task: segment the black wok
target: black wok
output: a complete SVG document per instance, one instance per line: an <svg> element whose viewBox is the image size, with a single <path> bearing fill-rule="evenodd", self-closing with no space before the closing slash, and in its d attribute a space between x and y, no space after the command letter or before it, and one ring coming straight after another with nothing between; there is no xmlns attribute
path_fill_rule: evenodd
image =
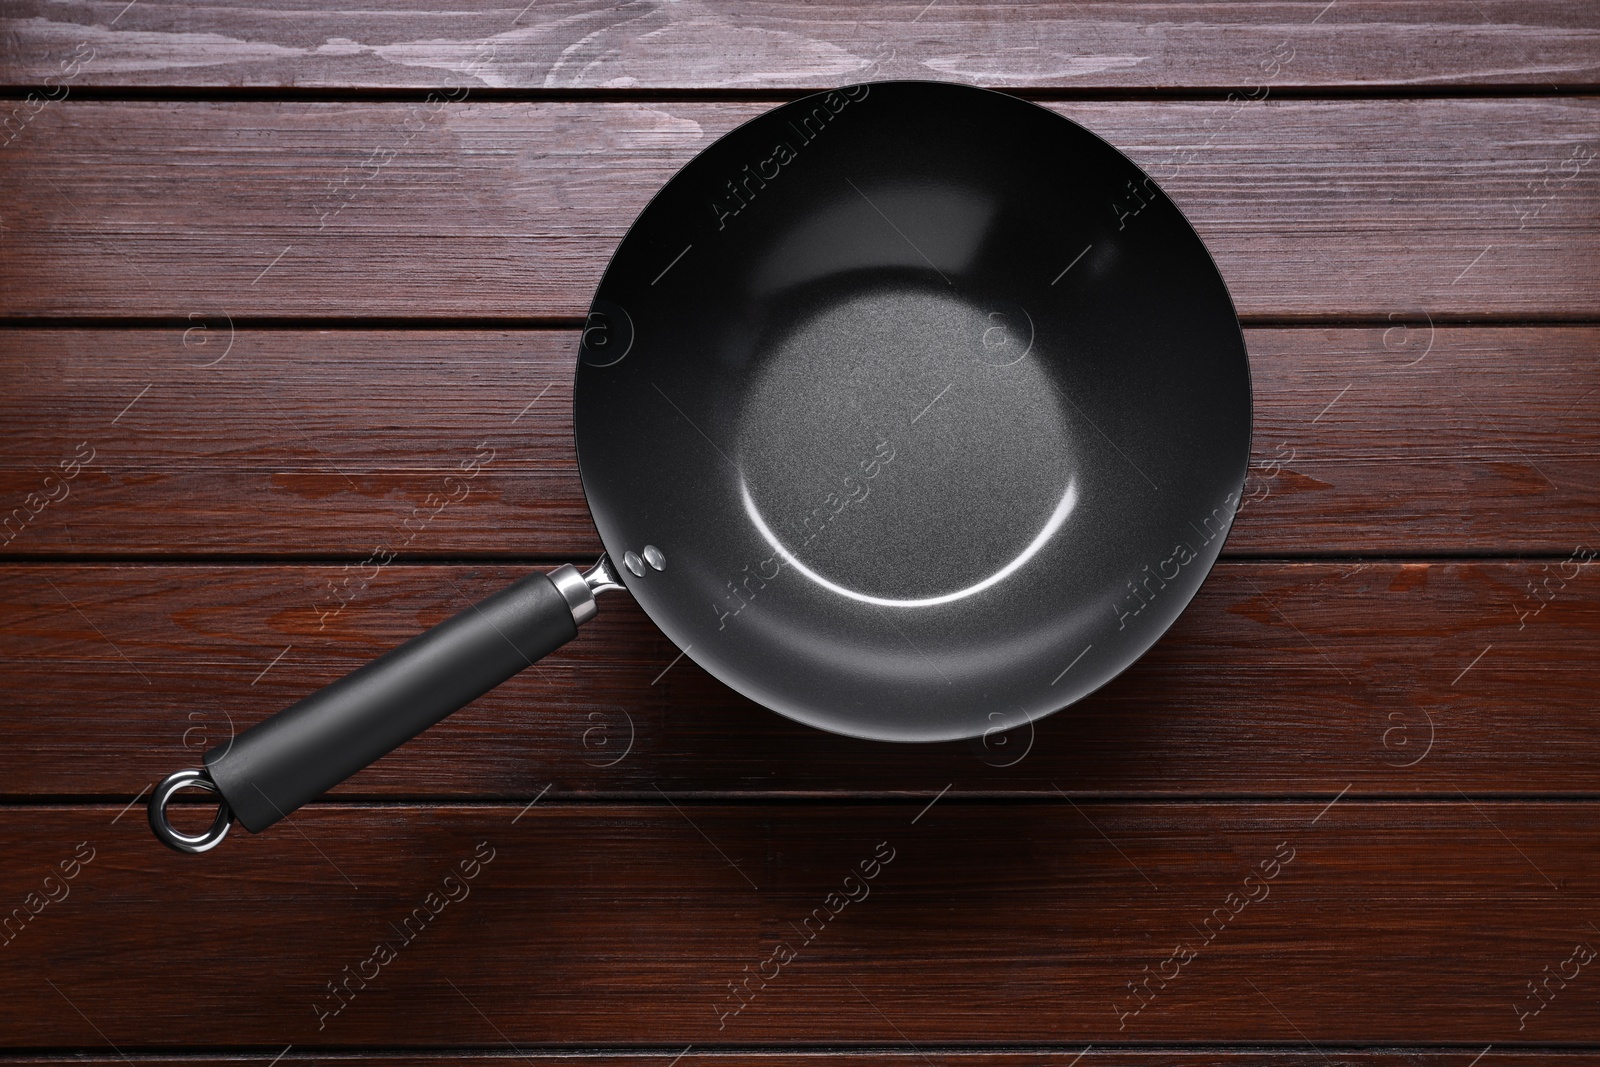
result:
<svg viewBox="0 0 1600 1067"><path fill-rule="evenodd" d="M996 92L942 83L884 81L810 96L755 118L706 148L662 189L626 235L602 278L579 346L574 413L579 470L606 556L585 575L570 567L530 576L206 754L206 767L167 778L150 803L151 825L163 841L186 852L212 848L235 818L257 832L572 638L603 590L626 588L667 636L717 679L784 716L836 733L884 741L965 739L1034 720L1072 703L1124 670L1163 633L1191 598L1219 553L1238 502L1250 450L1251 396L1247 355L1226 286L1192 227L1144 173L1095 135L1046 109ZM223 804L207 834L179 834L164 814L172 793L188 785L216 790Z"/></svg>

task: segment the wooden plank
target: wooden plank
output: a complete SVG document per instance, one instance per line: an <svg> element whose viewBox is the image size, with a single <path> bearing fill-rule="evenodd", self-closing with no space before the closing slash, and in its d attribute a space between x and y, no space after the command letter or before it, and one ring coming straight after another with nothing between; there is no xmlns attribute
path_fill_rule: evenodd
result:
<svg viewBox="0 0 1600 1067"><path fill-rule="evenodd" d="M128 10L117 0L64 5L28 0L10 5L2 82L75 86L232 87L478 87L536 89L791 89L879 78L939 78L1032 88L1447 87L1477 85L1592 86L1600 73L1600 20L1591 6L1543 0L1434 0L1386 3L1301 0L1231 4L1213 2L992 5L964 0L913 0L864 8L838 0L798 5L725 1L632 7L587 0L546 0L529 9L516 2L461 10L308 2L199 9L145 3Z"/></svg>
<svg viewBox="0 0 1600 1067"><path fill-rule="evenodd" d="M1180 1045L1154 1048L1041 1048L1024 1053L949 1048L937 1049L940 1061L970 1067L1065 1067L1081 1055L1082 1067L1271 1067L1282 1063L1299 1067L1327 1067L1324 1052L1302 1045L1268 1051L1252 1049L1192 1049ZM509 1054L538 1067L668 1067L683 1049L601 1050L562 1050L490 1048L428 1053L381 1053L339 1052L339 1059L353 1067L463 1067L502 1064ZM683 1060L684 1067L703 1067L709 1055L719 1067L926 1067L925 1053L903 1044L899 1047L875 1049L869 1053L846 1051L814 1052L777 1049L690 1051ZM1400 1049L1337 1049L1338 1063L1361 1067L1460 1067L1462 1051L1412 1047ZM1585 1049L1510 1048L1497 1050L1488 1067L1594 1067L1600 1055ZM241 1051L145 1055L140 1062L151 1067L192 1067L195 1063L267 1066L277 1050L264 1052ZM78 1051L71 1060L81 1067L114 1067L125 1062L114 1055ZM325 1063L326 1055L289 1049L279 1062L285 1067ZM7 1059L17 1067L61 1067L61 1056L24 1055Z"/></svg>
<svg viewBox="0 0 1600 1067"><path fill-rule="evenodd" d="M16 433L0 446L2 501L22 504L64 460L93 457L45 508L0 532L7 553L103 551L157 555L170 552L315 553L359 551L358 559L380 544L395 553L455 556L483 551L598 555L599 544L578 479L570 418L576 332L234 331L223 317L166 330L98 331L0 330L0 357L16 387L0 400L0 420ZM463 499L455 481L464 462L480 468Z"/></svg>
<svg viewBox="0 0 1600 1067"><path fill-rule="evenodd" d="M1054 796L1331 795L1348 786L1355 795L1600 794L1600 736L1591 728L1600 664L1600 563L1221 563L1167 637L1116 682L1034 728L979 742L904 746L858 742L795 725L742 699L683 658L626 597L612 596L574 643L353 779L341 791L358 797L531 798L550 786L550 797L657 797L657 789L680 795L930 795L949 783L957 795ZM512 566L420 567L392 564L363 588L359 572L326 567L12 565L0 570L0 685L9 709L0 719L0 796L130 796L249 725L525 572ZM353 576L342 611L328 589Z"/></svg>
<svg viewBox="0 0 1600 1067"><path fill-rule="evenodd" d="M501 1062L511 1054L528 1063L553 1067L581 1063L604 1067L666 1067L683 1049L615 1051L605 1049L565 1051L475 1049L427 1054L340 1052L339 1058L355 1067L450 1067ZM1311 1049L1264 1052L1246 1048L1197 1051L1180 1046L1161 1048L1091 1048L1084 1054L1083 1067L1144 1067L1167 1063L1193 1067L1258 1067L1280 1063L1298 1065L1326 1064L1317 1051ZM866 1053L846 1051L821 1053L785 1050L712 1050L686 1054L684 1063L692 1065L710 1055L723 1067L867 1067L873 1065L926 1064L925 1053L907 1048ZM1028 1053L977 1051L958 1049L937 1049L940 1060L972 1067L1055 1067L1069 1063L1080 1053L1070 1050L1041 1049ZM1403 1067L1412 1063L1453 1067L1462 1058L1459 1050L1406 1049L1339 1051L1340 1063L1373 1067ZM1592 1067L1597 1054L1583 1049L1552 1050L1536 1049L1507 1049L1500 1054L1521 1067ZM155 1067L187 1067L202 1059L205 1063L267 1065L273 1060L272 1053L229 1052L221 1053L171 1053L144 1056L141 1061ZM17 1067L55 1067L64 1061L57 1055L9 1057ZM78 1052L71 1061L84 1067L111 1067L120 1058ZM327 1059L316 1053L295 1054L292 1050L279 1061L288 1067Z"/></svg>
<svg viewBox="0 0 1600 1067"><path fill-rule="evenodd" d="M1462 1063L1486 1044L1592 1042L1600 1024L1600 1002L1590 995L1600 882L1594 803L1401 802L965 804L946 799L884 805L573 805L308 809L273 834L231 840L203 860L164 852L119 805L0 809L0 832L14 861L0 871L0 900L20 908L61 862L90 856L8 943L0 984L9 1041L24 1047L312 1046L447 1047L598 1043L753 1047L782 1042L899 1047L981 1042L1321 1045L1453 1044ZM1548 995L1528 991L1549 974Z"/></svg>
<svg viewBox="0 0 1600 1067"><path fill-rule="evenodd" d="M9 146L0 189L10 199L0 293L11 315L574 317L585 311L608 256L637 212L675 170L718 135L765 109L763 104L709 102L478 104L97 103L68 101L44 108ZM1096 131L1152 171L1205 237L1244 315L1306 318L1353 315L1600 317L1600 184L1593 181L1600 99L1561 99L1051 104Z"/></svg>
<svg viewBox="0 0 1600 1067"><path fill-rule="evenodd" d="M568 1051L477 1049L431 1053L340 1052L340 1061L356 1067L462 1067L479 1064L501 1064L509 1054L538 1067L568 1067L579 1063L596 1067L667 1067L682 1050L580 1050ZM1307 1067L1328 1062L1310 1048L1269 1052L1246 1049L1195 1050L1174 1046L1156 1049L1091 1048L1083 1055L1082 1067L1150 1067L1168 1063L1185 1067L1266 1067L1279 1063ZM926 1066L925 1054L904 1046L893 1050L818 1052L783 1050L713 1050L684 1056L687 1067L704 1067L704 1056L714 1056L719 1067L899 1067ZM1027 1053L940 1048L939 1059L966 1067L1062 1067L1078 1056L1078 1051L1042 1049ZM1410 1064L1457 1067L1460 1051L1407 1049L1339 1051L1340 1062L1362 1067L1406 1067ZM273 1053L231 1052L169 1053L142 1056L141 1062L152 1067L189 1067L197 1063L265 1066L273 1061ZM1593 1067L1597 1054L1586 1050L1513 1049L1501 1053L1519 1067ZM77 1052L71 1061L81 1067L112 1067L125 1062L114 1055ZM58 1055L21 1055L7 1058L16 1067L57 1067L65 1061ZM323 1062L327 1057L317 1053L297 1053L291 1049L279 1062L287 1067Z"/></svg>
<svg viewBox="0 0 1600 1067"><path fill-rule="evenodd" d="M579 482L571 440L572 332L232 330L219 319L164 330L0 330L0 357L11 385L0 399L0 519L0 554L348 554L357 561L377 546L412 557L457 558L483 553L582 557L600 552ZM1421 318L1374 329L1249 329L1256 404L1255 461L1228 553L1566 553L1598 539L1592 507L1600 480L1600 328L1432 328ZM464 498L433 514L447 480L486 455Z"/></svg>

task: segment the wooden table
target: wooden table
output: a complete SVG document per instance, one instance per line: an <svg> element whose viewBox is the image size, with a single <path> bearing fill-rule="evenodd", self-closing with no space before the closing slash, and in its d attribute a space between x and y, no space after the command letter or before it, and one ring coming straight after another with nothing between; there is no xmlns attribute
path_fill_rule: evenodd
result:
<svg viewBox="0 0 1600 1067"><path fill-rule="evenodd" d="M583 1059L611 1067L764 1067L1427 1064L1600 1063L1600 565L1600 7L1574 0L1319 0L1026 4L543 0L470 10L289 1L271 6L17 0L5 9L0 208L3 560L0 567L0 1063L344 1062L363 1067ZM203 859L168 854L149 837L139 796L209 746L530 568L597 555L570 444L570 374L580 316L623 229L677 166L738 122L816 87L891 77L956 79L1016 91L1091 127L1156 175L1212 248L1245 322L1258 408L1248 503L1212 579L1167 638L1116 683L1034 731L975 746L888 747L821 735L755 708L700 672L626 603L612 602L577 642L261 837L238 835ZM470 456L487 456L466 500L447 501L443 480Z"/></svg>

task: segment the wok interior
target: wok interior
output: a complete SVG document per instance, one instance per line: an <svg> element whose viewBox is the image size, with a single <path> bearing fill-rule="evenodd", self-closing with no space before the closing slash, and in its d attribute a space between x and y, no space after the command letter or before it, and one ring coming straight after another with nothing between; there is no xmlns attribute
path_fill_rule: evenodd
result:
<svg viewBox="0 0 1600 1067"><path fill-rule="evenodd" d="M1209 256L1181 214L1125 159L1090 133L1041 108L992 92L935 83L882 83L789 104L731 133L690 163L647 208L608 267L585 338L577 381L576 429L581 468L598 528L614 559L655 546L666 567L625 574L630 589L671 639L722 680L776 711L835 732L884 739L938 741L1007 728L1063 707L1117 674L1159 637L1190 598L1221 547L1247 464L1250 410L1248 366L1230 300Z"/></svg>

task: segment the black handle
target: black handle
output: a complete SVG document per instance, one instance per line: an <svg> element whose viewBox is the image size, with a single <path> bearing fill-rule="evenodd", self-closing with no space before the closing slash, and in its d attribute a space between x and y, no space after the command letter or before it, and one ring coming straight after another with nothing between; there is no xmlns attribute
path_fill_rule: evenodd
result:
<svg viewBox="0 0 1600 1067"><path fill-rule="evenodd" d="M575 637L578 623L594 613L593 594L575 568L563 567L550 575L534 574L476 604L206 753L205 768L226 806L251 833L261 831ZM166 816L151 803L152 826L165 842L184 851L200 851L175 842L162 833Z"/></svg>

